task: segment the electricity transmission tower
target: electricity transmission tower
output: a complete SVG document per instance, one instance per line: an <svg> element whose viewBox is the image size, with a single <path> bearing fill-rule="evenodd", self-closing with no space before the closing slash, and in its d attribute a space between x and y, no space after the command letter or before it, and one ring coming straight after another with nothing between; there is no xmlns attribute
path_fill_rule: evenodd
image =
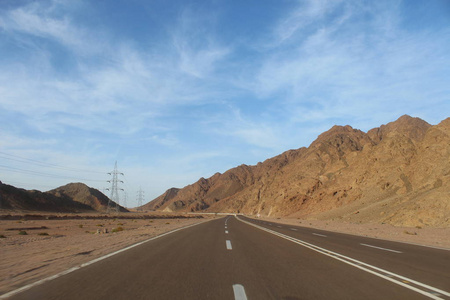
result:
<svg viewBox="0 0 450 300"><path fill-rule="evenodd" d="M137 192L138 196L137 198L138 202L138 210L141 211L142 211L142 208L141 208L143 200L144 200L144 190L143 192L140 186L140 190Z"/></svg>
<svg viewBox="0 0 450 300"><path fill-rule="evenodd" d="M113 171L107 174L112 175L112 179L107 181L111 183L111 188L109 189L111 193L109 198L107 210L107 213L109 213L113 210L115 210L118 214L120 211L120 203L119 190L125 191L124 190L118 187L119 183L123 183L123 181L118 179L119 175L125 175L117 170L117 160Z"/></svg>
<svg viewBox="0 0 450 300"><path fill-rule="evenodd" d="M127 198L127 193L125 190L123 198L123 202L122 206L126 208L127 206L127 200L128 196Z"/></svg>

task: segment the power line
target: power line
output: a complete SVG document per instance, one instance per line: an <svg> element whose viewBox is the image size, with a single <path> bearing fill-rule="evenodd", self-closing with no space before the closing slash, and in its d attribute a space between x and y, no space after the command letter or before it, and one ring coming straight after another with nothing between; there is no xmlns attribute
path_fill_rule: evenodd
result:
<svg viewBox="0 0 450 300"><path fill-rule="evenodd" d="M30 170L18 168L2 165L0 165L0 169L1 169L13 172L25 174L30 175L37 175L52 178L68 179L72 180L91 181L98 182L102 182L102 180L89 179L83 178L78 178L74 177L64 176L53 174L52 174Z"/></svg>
<svg viewBox="0 0 450 300"><path fill-rule="evenodd" d="M3 184L7 184L11 185L11 184L24 186L29 185L29 183L14 181L7 180L6 182L2 180ZM55 186L45 185L37 184L33 184L33 186L36 186L44 188L55 188Z"/></svg>
<svg viewBox="0 0 450 300"><path fill-rule="evenodd" d="M30 163L39 166L44 166L68 171L81 172L91 173L104 174L104 172L95 171L68 167L63 166L56 164L40 161L19 156L10 154L3 152L0 151L0 156L1 158L15 161L23 163ZM9 157L5 157L5 155L7 156Z"/></svg>

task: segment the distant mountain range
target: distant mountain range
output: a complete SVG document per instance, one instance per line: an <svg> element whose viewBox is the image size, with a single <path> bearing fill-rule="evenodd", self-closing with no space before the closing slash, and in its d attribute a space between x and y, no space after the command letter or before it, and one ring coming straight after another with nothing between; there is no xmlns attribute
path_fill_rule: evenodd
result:
<svg viewBox="0 0 450 300"><path fill-rule="evenodd" d="M170 212L238 212L255 215L301 217L342 220L352 222L383 222L395 225L414 226L429 226L446 227L450 226L450 118L443 120L440 124L433 126L420 119L405 115L393 122L370 130L366 133L348 126L335 126L322 134L307 148L287 151L254 166L242 165L229 170L222 174L218 173L207 179L201 178L196 182L181 189L173 188L141 207L145 210L154 210Z"/></svg>
<svg viewBox="0 0 450 300"><path fill-rule="evenodd" d="M108 204L109 198L99 191L89 187L82 183L71 183L47 192L42 192L34 190L26 190L17 188L10 185L0 184L0 209L13 210L59 212L87 212L91 211L106 212ZM121 212L129 211L126 208L120 207Z"/></svg>

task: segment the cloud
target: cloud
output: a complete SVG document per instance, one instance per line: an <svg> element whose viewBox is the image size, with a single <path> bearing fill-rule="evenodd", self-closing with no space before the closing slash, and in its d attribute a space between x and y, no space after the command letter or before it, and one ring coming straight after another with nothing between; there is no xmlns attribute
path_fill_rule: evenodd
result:
<svg viewBox="0 0 450 300"><path fill-rule="evenodd" d="M103 40L104 32L93 32L81 27L75 26L72 18L65 12L75 6L59 1L43 1L41 2L35 2L9 11L3 15L0 22L2 29L9 32L13 31L21 34L25 34L39 38L48 39L64 46L69 50L77 52L80 55L91 55L101 53L104 49L104 45ZM78 9L85 5L80 2ZM89 9L87 6L81 9Z"/></svg>
<svg viewBox="0 0 450 300"><path fill-rule="evenodd" d="M410 32L401 27L401 15L396 3L385 6L375 5L370 7L357 5L342 5L325 1L307 1L306 10L303 4L275 28L275 38L291 42L290 46L279 50L271 50L261 62L261 66L249 88L262 99L277 98L291 121L298 122L311 120L324 121L338 118L345 119L372 118L376 121L383 113L390 120L402 112L420 113L421 101L427 100L431 103L442 104L445 99L446 86L442 81L449 60L448 44L443 37L449 34L448 30L442 29L437 32L425 29L419 32ZM365 14L365 20L360 18Z"/></svg>
<svg viewBox="0 0 450 300"><path fill-rule="evenodd" d="M276 45L278 45L290 39L299 34L302 35L307 28L314 23L323 22L328 13L332 12L334 8L340 5L342 1L330 0L309 0L305 1L300 1L299 5L286 17L280 21L274 30Z"/></svg>
<svg viewBox="0 0 450 300"><path fill-rule="evenodd" d="M211 75L215 70L217 63L226 57L230 50L226 47L221 47L202 25L206 20L194 22L195 18L190 12L182 14L176 28L173 29L172 42L164 43L155 49L142 48L126 40L110 40L108 32L93 30L73 21L67 7L60 7L58 2L54 1L47 3L35 3L8 11L2 15L2 23L3 33L17 40L24 40L32 46L23 59L4 64L0 69L0 76L4 84L0 84L1 99L0 104L7 110L23 114L43 132L48 132L64 130L67 126L87 131L100 131L127 135L147 129L146 121L167 114L179 105L195 105L209 100L217 94L215 79ZM60 77L61 62L72 61L68 72ZM43 40L52 40L56 45L47 45ZM24 34L40 38L35 40L23 36ZM63 46L62 54L53 47ZM116 119L118 115L122 116L120 122Z"/></svg>
<svg viewBox="0 0 450 300"><path fill-rule="evenodd" d="M181 13L175 28L172 31L172 36L173 44L179 57L179 69L185 73L198 78L203 79L213 73L218 63L224 59L232 50L228 47L222 46L215 38L216 34L212 28L215 22L214 15L209 12L203 12L195 11L191 8L186 8Z"/></svg>

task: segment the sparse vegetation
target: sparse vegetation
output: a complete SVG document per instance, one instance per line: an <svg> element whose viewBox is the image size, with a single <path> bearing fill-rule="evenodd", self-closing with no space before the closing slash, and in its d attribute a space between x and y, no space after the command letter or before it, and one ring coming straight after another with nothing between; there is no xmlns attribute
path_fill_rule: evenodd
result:
<svg viewBox="0 0 450 300"><path fill-rule="evenodd" d="M166 222L166 224L170 224L170 222Z"/></svg>
<svg viewBox="0 0 450 300"><path fill-rule="evenodd" d="M0 235L0 238L6 238L6 236L2 235Z"/></svg>
<svg viewBox="0 0 450 300"><path fill-rule="evenodd" d="M410 232L406 230L405 229L404 233L410 235L417 235L417 233L415 232Z"/></svg>
<svg viewBox="0 0 450 300"><path fill-rule="evenodd" d="M20 232L19 230L19 235L27 235L27 232L23 230L21 230Z"/></svg>
<svg viewBox="0 0 450 300"><path fill-rule="evenodd" d="M43 233L40 233L37 235L42 236L48 236L49 234L45 232L41 232Z"/></svg>
<svg viewBox="0 0 450 300"><path fill-rule="evenodd" d="M119 232L124 230L124 228L120 226L111 230L113 231L111 232Z"/></svg>
<svg viewBox="0 0 450 300"><path fill-rule="evenodd" d="M103 224L98 224L95 226L102 227L105 225Z"/></svg>
<svg viewBox="0 0 450 300"><path fill-rule="evenodd" d="M123 226L125 224L121 223L116 224L119 226Z"/></svg>
<svg viewBox="0 0 450 300"><path fill-rule="evenodd" d="M79 228L83 228L83 225L81 224L78 225Z"/></svg>

